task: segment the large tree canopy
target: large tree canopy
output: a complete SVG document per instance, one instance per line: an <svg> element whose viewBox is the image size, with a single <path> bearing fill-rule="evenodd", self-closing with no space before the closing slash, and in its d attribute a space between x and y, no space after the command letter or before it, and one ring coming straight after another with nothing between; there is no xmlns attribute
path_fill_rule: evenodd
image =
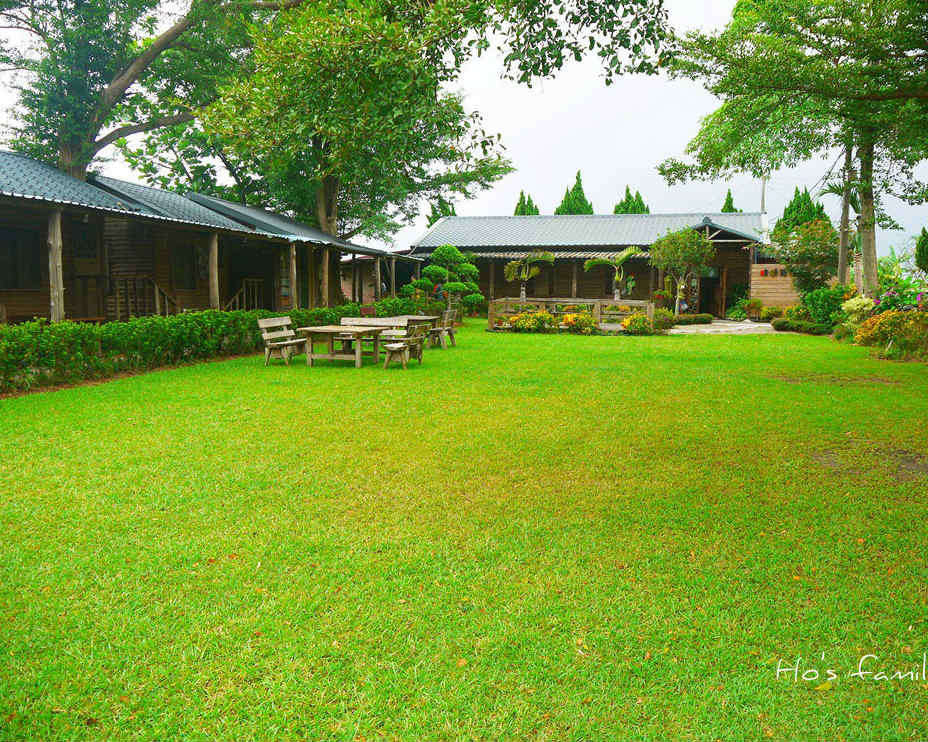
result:
<svg viewBox="0 0 928 742"><path fill-rule="evenodd" d="M21 76L14 145L81 178L99 152L124 137L192 120L203 106L216 99L220 87L249 73L250 25L260 27L280 9L316 5L315 0L188 0L179 4L163 0L1 0L0 25L13 32L8 41L0 43L0 70ZM667 19L661 0L450 0L409 4L400 0L362 0L351 5L373 8L387 18L415 25L428 25L436 30L432 53L459 68L466 59L498 42L505 55L505 74L525 82L552 74L568 59L593 51L601 57L607 80L624 71L653 72L661 61Z"/></svg>
<svg viewBox="0 0 928 742"><path fill-rule="evenodd" d="M859 166L860 225L866 290L876 291L875 227L880 193L893 193L914 200L924 199L927 190L914 179L913 168L928 152L923 132L928 121L928 96L924 95L926 78L926 5L920 0L743 0L737 4L730 24L718 33L693 33L680 40L673 68L676 75L702 80L709 90L724 100L719 109L708 117L687 150L693 161L668 160L658 168L670 183L691 178L726 178L741 171L760 177L838 148L854 147Z"/></svg>

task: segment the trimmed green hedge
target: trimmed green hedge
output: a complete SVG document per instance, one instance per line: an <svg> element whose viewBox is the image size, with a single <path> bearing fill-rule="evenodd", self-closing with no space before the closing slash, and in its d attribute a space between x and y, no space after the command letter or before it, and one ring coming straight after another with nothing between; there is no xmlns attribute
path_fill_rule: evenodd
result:
<svg viewBox="0 0 928 742"><path fill-rule="evenodd" d="M681 314L676 316L674 323L676 325L711 324L714 318L713 315L707 313L697 314Z"/></svg>
<svg viewBox="0 0 928 742"><path fill-rule="evenodd" d="M44 319L15 325L0 325L0 393L27 390L35 387L109 377L119 372L142 370L217 357L256 352L263 346L257 324L259 318L277 316L281 313L266 310L225 312L208 310L163 317L151 316L97 325L69 322L51 324ZM324 324L338 324L342 317L360 315L358 304L346 304L339 307L289 311L294 327Z"/></svg>
<svg viewBox="0 0 928 742"><path fill-rule="evenodd" d="M771 323L774 329L778 331L786 331L817 335L829 335L832 331L831 325L812 322L801 320L795 320L784 317L774 319Z"/></svg>

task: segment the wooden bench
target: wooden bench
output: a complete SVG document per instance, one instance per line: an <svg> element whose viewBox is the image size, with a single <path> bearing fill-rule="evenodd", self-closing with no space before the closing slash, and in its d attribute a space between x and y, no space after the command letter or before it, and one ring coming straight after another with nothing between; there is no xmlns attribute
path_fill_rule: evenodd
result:
<svg viewBox="0 0 928 742"><path fill-rule="evenodd" d="M456 346L454 322L455 324L456 311L452 309L443 312L440 324L436 327L432 328L428 331L430 343L433 347L440 344L443 349L447 347L447 343L450 338L451 346Z"/></svg>
<svg viewBox="0 0 928 742"><path fill-rule="evenodd" d="M288 366L291 357L297 353L300 348L305 349L309 340L297 337L293 329L291 320L289 316L258 319L258 325L261 330L264 343L265 355L265 366L267 366L271 357L274 356L282 358Z"/></svg>

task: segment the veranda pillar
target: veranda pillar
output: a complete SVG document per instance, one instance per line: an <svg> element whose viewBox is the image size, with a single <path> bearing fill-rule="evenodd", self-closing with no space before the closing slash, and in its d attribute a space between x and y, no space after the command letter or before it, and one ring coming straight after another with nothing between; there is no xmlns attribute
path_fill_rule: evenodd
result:
<svg viewBox="0 0 928 742"><path fill-rule="evenodd" d="M64 304L64 293L62 259L62 209L55 209L50 213L48 223L48 247L50 302L50 321L59 322L65 319Z"/></svg>
<svg viewBox="0 0 928 742"><path fill-rule="evenodd" d="M297 270L297 251L295 243L291 243L289 247L289 268L290 290L290 309L299 309L299 294Z"/></svg>
<svg viewBox="0 0 928 742"><path fill-rule="evenodd" d="M212 309L220 309L219 282L218 234L214 233L209 236L208 253L209 302Z"/></svg>

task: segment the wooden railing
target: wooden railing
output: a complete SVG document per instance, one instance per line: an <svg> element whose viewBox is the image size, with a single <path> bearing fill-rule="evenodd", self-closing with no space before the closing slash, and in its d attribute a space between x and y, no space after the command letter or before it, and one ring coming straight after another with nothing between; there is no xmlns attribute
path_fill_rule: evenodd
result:
<svg viewBox="0 0 928 742"><path fill-rule="evenodd" d="M242 310L248 311L263 308L264 279L243 279L241 287L225 305L224 307L225 311Z"/></svg>
<svg viewBox="0 0 928 742"><path fill-rule="evenodd" d="M510 317L525 311L536 311L545 310L557 318L569 313L587 311L591 313L597 325L617 323L626 316L635 312L642 312L653 320L654 302L642 300L621 299L617 301L612 299L554 298L528 298L524 301L517 298L492 299L488 306L488 329L508 327Z"/></svg>
<svg viewBox="0 0 928 742"><path fill-rule="evenodd" d="M112 279L112 292L114 299L114 314L117 321L136 316L144 316L157 315L166 316L180 313L182 309L176 298L164 291L150 276L121 276Z"/></svg>

